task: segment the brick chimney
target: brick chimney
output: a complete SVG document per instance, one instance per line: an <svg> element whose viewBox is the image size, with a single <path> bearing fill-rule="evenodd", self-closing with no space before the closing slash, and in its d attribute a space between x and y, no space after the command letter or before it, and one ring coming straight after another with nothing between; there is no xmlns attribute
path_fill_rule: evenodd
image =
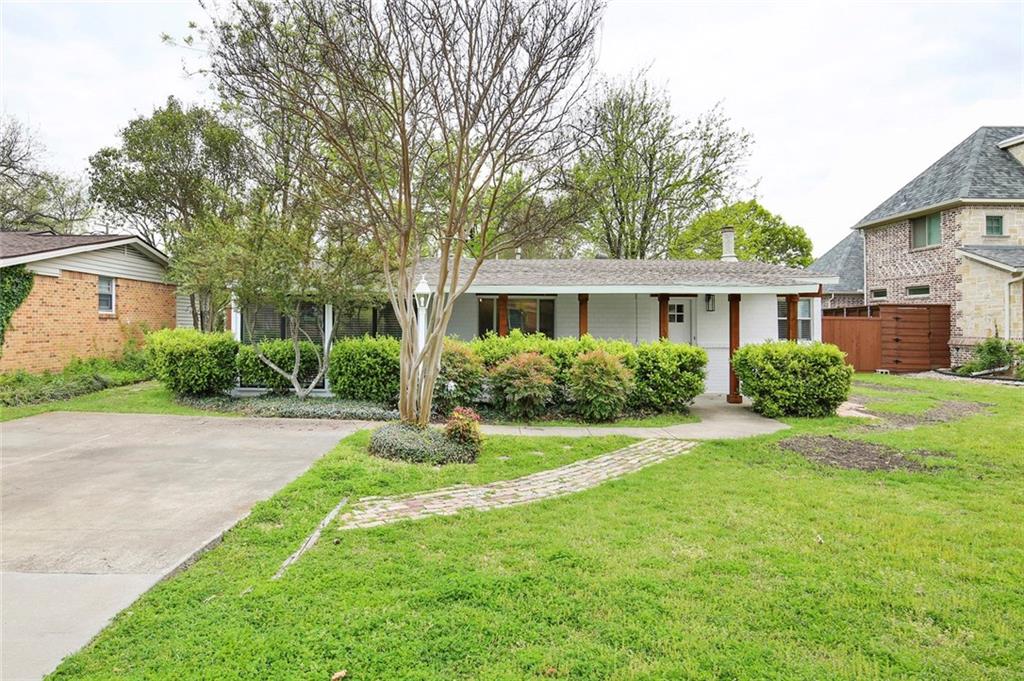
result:
<svg viewBox="0 0 1024 681"><path fill-rule="evenodd" d="M736 262L738 259L735 254L735 232L733 226L727 226L721 229L722 243L722 250L721 261L726 262Z"/></svg>

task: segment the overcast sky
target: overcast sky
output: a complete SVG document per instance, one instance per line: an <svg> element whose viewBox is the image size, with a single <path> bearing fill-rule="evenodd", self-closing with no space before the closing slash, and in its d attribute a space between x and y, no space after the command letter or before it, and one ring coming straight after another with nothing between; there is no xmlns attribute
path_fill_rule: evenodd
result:
<svg viewBox="0 0 1024 681"><path fill-rule="evenodd" d="M606 14L600 42L599 68L609 75L624 75L649 66L649 78L668 89L678 116L690 119L720 101L736 126L751 131L756 142L746 171L763 205L809 231L819 255L844 236L851 225L980 125L1024 125L1024 1L943 3L725 3L613 0ZM149 113L171 93L189 102L211 97L205 82L184 75L183 58L195 65L196 55L161 43L161 33L184 34L188 20L203 17L195 2L22 2L1 0L0 7L0 109L30 124L47 148L50 166L72 175L84 175L88 154L116 141L117 132L131 117Z"/></svg>

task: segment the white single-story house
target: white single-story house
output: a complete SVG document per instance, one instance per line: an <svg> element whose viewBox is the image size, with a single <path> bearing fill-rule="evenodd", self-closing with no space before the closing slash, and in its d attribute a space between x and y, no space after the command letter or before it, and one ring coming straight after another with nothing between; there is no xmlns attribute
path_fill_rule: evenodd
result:
<svg viewBox="0 0 1024 681"><path fill-rule="evenodd" d="M730 401L739 402L738 385L730 369L730 353L741 345L778 339L821 340L822 286L838 281L833 275L750 261L735 260L731 231L723 234L725 245L722 260L500 259L484 261L467 291L457 300L447 334L466 340L492 332L503 335L516 328L526 333L540 332L554 338L587 334L603 339L623 339L636 343L662 339L704 347L708 354L706 392L727 394ZM331 319L338 336L398 334L397 322L391 309L371 311L352 319ZM284 327L274 310L267 310L265 324L258 317L255 331L261 337L283 337ZM436 288L437 261L423 260L416 275ZM231 325L242 339L241 316L236 313ZM318 341L318 324L310 322L311 337ZM462 272L472 269L464 262Z"/></svg>

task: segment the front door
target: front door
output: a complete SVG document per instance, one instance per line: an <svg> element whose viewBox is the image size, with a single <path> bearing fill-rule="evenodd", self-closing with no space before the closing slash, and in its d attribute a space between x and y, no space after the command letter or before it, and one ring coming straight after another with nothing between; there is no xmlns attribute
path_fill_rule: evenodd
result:
<svg viewBox="0 0 1024 681"><path fill-rule="evenodd" d="M669 333L669 341L676 343L692 343L692 300L688 299L673 299L669 301L668 311Z"/></svg>

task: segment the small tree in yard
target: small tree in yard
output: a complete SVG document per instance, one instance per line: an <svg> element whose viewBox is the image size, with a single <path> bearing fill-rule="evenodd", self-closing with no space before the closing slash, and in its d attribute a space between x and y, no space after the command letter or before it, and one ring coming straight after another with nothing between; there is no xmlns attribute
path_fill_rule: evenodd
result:
<svg viewBox="0 0 1024 681"><path fill-rule="evenodd" d="M265 353L260 343L254 341L253 347L261 362L290 382L299 399L307 397L327 373L329 349L334 336L333 327L329 333L323 311L324 304L331 304L336 315L345 315L358 308L378 304L380 288L373 285L375 278L375 259L363 243L339 234L324 214L312 206L289 213L287 219L271 203L257 199L235 233L235 241L227 247L226 259L232 278L231 289L236 303L243 312L248 338L254 339L256 312L260 307L269 305L285 318L288 335L294 349L294 363L281 366ZM303 341L314 341L302 326L303 314L311 306L321 339L326 339L326 353L316 341L311 344L316 355L317 371L307 383L303 383L301 355Z"/></svg>
<svg viewBox="0 0 1024 681"><path fill-rule="evenodd" d="M283 111L308 125L325 156L319 170L325 195L339 206L358 201L348 218L370 238L380 254L387 293L402 329L399 411L404 422L427 424L446 330L456 300L472 282L483 260L544 238L563 224L551 201L552 173L575 151L574 142L558 132L576 102L589 70L592 46L602 8L597 1L562 2L555 0L452 2L448 0L299 0L277 5L238 1L231 16L214 22L211 50L214 74L222 91L239 100L279 101ZM421 258L428 253L440 256L430 284L435 295L427 313L426 338L418 338L414 293ZM516 191L506 191L510 178L516 178Z"/></svg>

